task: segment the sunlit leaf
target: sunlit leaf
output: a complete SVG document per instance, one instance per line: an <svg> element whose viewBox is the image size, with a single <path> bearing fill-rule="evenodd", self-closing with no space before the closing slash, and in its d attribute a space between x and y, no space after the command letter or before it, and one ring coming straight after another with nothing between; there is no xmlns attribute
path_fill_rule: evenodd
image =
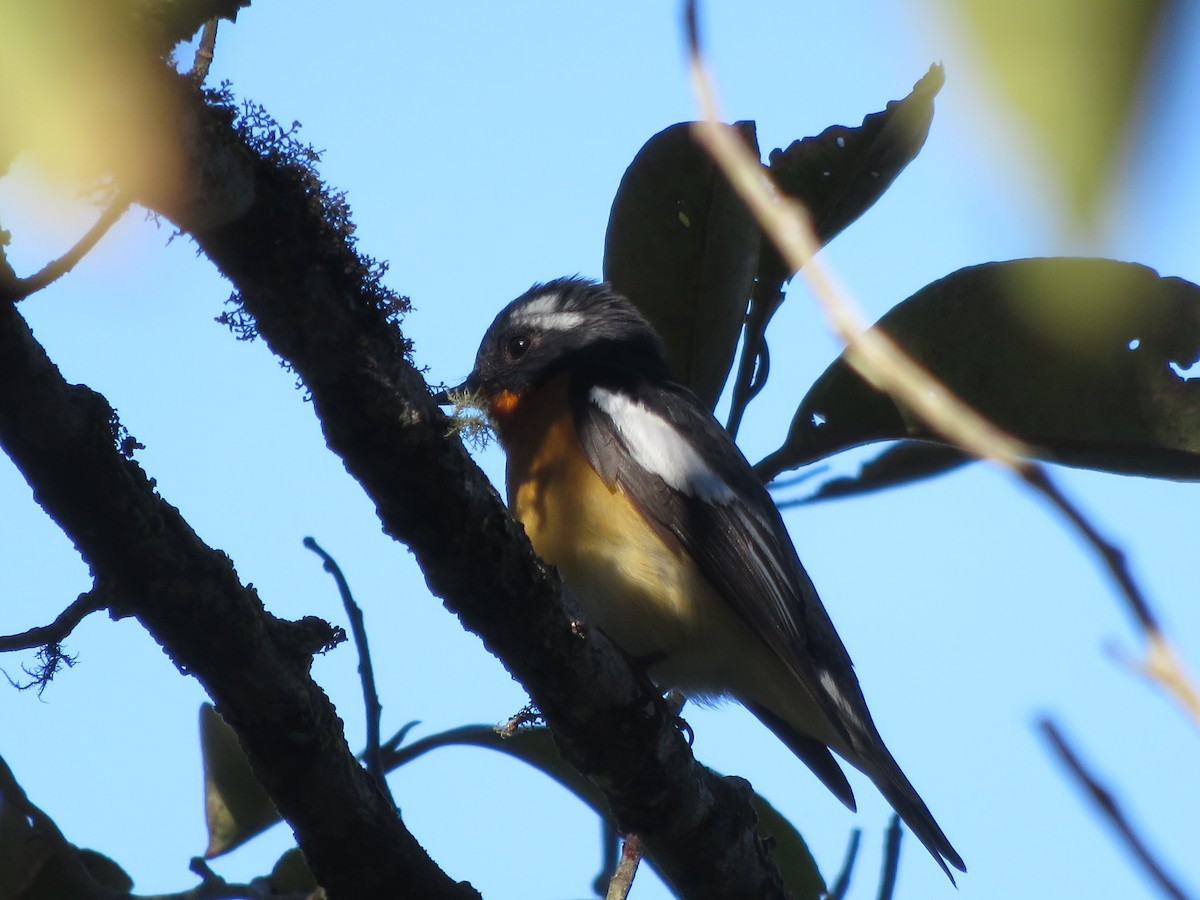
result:
<svg viewBox="0 0 1200 900"><path fill-rule="evenodd" d="M1076 220L1089 221L1114 175L1139 111L1139 90L1154 65L1158 38L1169 31L1166 13L1174 6L1181 11L1187 4L1150 0L942 0L948 15L960 25L983 69L1024 126L1028 143L1043 156L1055 181L1063 186L1066 205Z"/></svg>
<svg viewBox="0 0 1200 900"><path fill-rule="evenodd" d="M46 173L71 183L80 178L91 180L106 173L116 173L128 187L159 197L174 190L181 178L182 165L175 142L170 139L170 126L176 103L154 50L158 38L148 17L140 15L140 5L116 0L85 2L0 2L0 32L4 37L4 52L0 54L0 83L7 87L0 109L0 167L17 151L29 150Z"/></svg>
<svg viewBox="0 0 1200 900"><path fill-rule="evenodd" d="M605 242L604 278L635 303L664 337L672 370L711 407L715 405L731 367L758 262L759 226L710 158L692 139L689 122L673 125L651 138L634 158L621 181L611 210ZM757 155L754 123L742 122L736 126Z"/></svg>
<svg viewBox="0 0 1200 900"><path fill-rule="evenodd" d="M1071 465L1131 474L1180 479L1200 479L1200 381L1193 368L1200 355L1200 287L1178 278L1164 278L1144 266L1099 259L1031 259L987 264L960 270L926 287L890 311L877 323L917 360L985 416L1034 446L1038 457ZM798 408L785 445L756 467L764 478L862 443L910 437L933 438L923 424L867 383L840 357L818 380Z"/></svg>
<svg viewBox="0 0 1200 900"><path fill-rule="evenodd" d="M274 805L255 777L233 729L224 721L211 704L202 704L200 712L200 732L204 771L206 824L210 840L204 857L212 858L237 847L279 820Z"/></svg>

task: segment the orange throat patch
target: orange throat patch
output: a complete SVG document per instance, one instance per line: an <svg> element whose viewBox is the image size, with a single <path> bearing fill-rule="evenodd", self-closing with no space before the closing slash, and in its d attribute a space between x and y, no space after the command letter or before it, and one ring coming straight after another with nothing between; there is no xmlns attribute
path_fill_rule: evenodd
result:
<svg viewBox="0 0 1200 900"><path fill-rule="evenodd" d="M502 390L487 400L487 412L497 426L501 430L510 423L521 402L521 395L507 390Z"/></svg>

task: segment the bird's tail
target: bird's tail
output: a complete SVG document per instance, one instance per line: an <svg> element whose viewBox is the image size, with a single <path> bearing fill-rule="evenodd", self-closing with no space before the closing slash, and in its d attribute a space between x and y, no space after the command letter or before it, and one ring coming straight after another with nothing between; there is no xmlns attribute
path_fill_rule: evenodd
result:
<svg viewBox="0 0 1200 900"><path fill-rule="evenodd" d="M878 749L856 765L869 776L893 808L940 865L953 884L957 884L949 867L966 872L962 858L953 847L918 794L887 750L880 744Z"/></svg>
<svg viewBox="0 0 1200 900"><path fill-rule="evenodd" d="M856 720L857 728L845 734L846 743L835 751L870 778L908 827L928 850L952 882L956 883L950 867L966 872L966 868L960 856L950 843L926 806L885 746L868 715ZM808 736L789 723L787 719L759 703L746 701L747 707L814 772L829 789L853 811L855 804L851 788L833 755L824 742Z"/></svg>

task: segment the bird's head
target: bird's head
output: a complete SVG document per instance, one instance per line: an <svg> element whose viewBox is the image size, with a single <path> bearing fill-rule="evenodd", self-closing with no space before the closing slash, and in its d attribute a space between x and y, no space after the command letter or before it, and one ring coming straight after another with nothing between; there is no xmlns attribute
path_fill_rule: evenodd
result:
<svg viewBox="0 0 1200 900"><path fill-rule="evenodd" d="M492 413L500 413L566 369L583 364L603 364L658 373L666 371L662 340L634 305L607 285L580 278L563 278L532 288L502 309L483 337L472 372L459 389L478 395Z"/></svg>

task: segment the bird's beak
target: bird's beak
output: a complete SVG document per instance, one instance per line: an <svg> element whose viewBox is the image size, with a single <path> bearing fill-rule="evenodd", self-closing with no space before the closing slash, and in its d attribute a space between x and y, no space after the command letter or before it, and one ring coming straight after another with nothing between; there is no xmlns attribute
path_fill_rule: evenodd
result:
<svg viewBox="0 0 1200 900"><path fill-rule="evenodd" d="M434 394L434 400L440 406L446 406L451 405L455 402L452 398L453 395L460 395L464 393L472 393L478 388L478 379L473 371L461 384L455 387L445 389Z"/></svg>

